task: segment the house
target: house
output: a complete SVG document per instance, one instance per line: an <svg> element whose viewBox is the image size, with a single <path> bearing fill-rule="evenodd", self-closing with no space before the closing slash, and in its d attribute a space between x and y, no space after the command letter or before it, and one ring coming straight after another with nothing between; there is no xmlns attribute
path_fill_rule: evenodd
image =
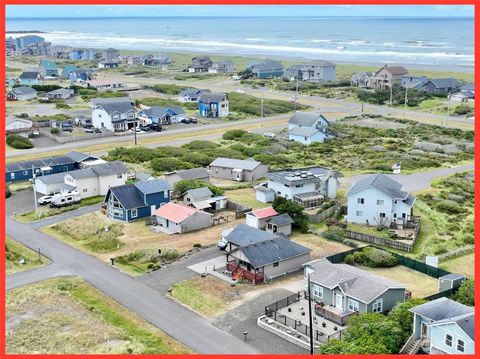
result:
<svg viewBox="0 0 480 359"><path fill-rule="evenodd" d="M180 93L177 98L179 102L198 102L198 101L200 97L203 93L211 93L211 91L207 89L200 89L188 88L180 92Z"/></svg>
<svg viewBox="0 0 480 359"><path fill-rule="evenodd" d="M93 88L99 91L113 90L117 90L125 87L124 83L120 81L116 80L97 80L93 79L93 80L82 81L78 81L85 85L87 87Z"/></svg>
<svg viewBox="0 0 480 359"><path fill-rule="evenodd" d="M102 54L103 56L103 60L107 62L116 61L118 65L119 53L120 52L116 49L112 48L108 48L104 50L103 50Z"/></svg>
<svg viewBox="0 0 480 359"><path fill-rule="evenodd" d="M117 132L118 131L126 131L136 126L136 113L135 108L130 102L124 101L126 102L118 102L98 104L92 111L92 123L95 128L105 128L111 131Z"/></svg>
<svg viewBox="0 0 480 359"><path fill-rule="evenodd" d="M148 173L144 172L136 172L135 175L135 179L137 179L139 181L151 181L156 179L157 178ZM172 185L171 187L173 188Z"/></svg>
<svg viewBox="0 0 480 359"><path fill-rule="evenodd" d="M77 69L70 72L69 78L71 82L76 82L85 83L92 80L93 79L93 75L91 71L89 70L81 69Z"/></svg>
<svg viewBox="0 0 480 359"><path fill-rule="evenodd" d="M177 233L184 233L209 227L212 225L212 215L201 210L184 205L182 205L170 202L157 209L154 213L156 224L165 232L170 234Z"/></svg>
<svg viewBox="0 0 480 359"><path fill-rule="evenodd" d="M475 317L474 308L466 306L445 297L437 299L414 307L409 310L414 314L413 323L413 333L401 351L401 354L415 354L420 351L432 354L474 354L474 343L475 339L474 334L474 322Z"/></svg>
<svg viewBox="0 0 480 359"><path fill-rule="evenodd" d="M33 178L33 173L37 177L49 174L66 172L78 169L84 161L93 160L99 158L86 154L73 151L61 156L56 156L34 160L30 160L10 163L6 163L6 182L26 181Z"/></svg>
<svg viewBox="0 0 480 359"><path fill-rule="evenodd" d="M218 157L208 166L212 177L219 178L242 182L248 182L257 180L265 176L268 167L259 162L252 159L243 160L237 159Z"/></svg>
<svg viewBox="0 0 480 359"><path fill-rule="evenodd" d="M108 60L103 60L98 63L98 68L103 68L107 69L112 68L116 68L120 65L119 64L118 60L112 60L106 61Z"/></svg>
<svg viewBox="0 0 480 359"><path fill-rule="evenodd" d="M186 114L184 110L179 106L151 106L153 107L143 109L138 113L138 117L140 121L144 124L151 124L168 125L178 123L186 119Z"/></svg>
<svg viewBox="0 0 480 359"><path fill-rule="evenodd" d="M72 60L85 60L90 61L95 60L98 50L92 49L86 49L78 48L76 49L72 49L69 54L69 58Z"/></svg>
<svg viewBox="0 0 480 359"><path fill-rule="evenodd" d="M375 72L357 72L352 75L351 80L351 86L357 86L355 87L365 88L370 87L371 81L375 74Z"/></svg>
<svg viewBox="0 0 480 359"><path fill-rule="evenodd" d="M229 112L229 102L228 97L226 93L202 93L198 99L199 107L199 115L206 117L223 117L228 116Z"/></svg>
<svg viewBox="0 0 480 359"><path fill-rule="evenodd" d="M69 80L72 72L78 70L78 67L74 65L67 65L62 69L61 78L65 80Z"/></svg>
<svg viewBox="0 0 480 359"><path fill-rule="evenodd" d="M298 111L296 111L291 117L288 122L288 139L291 141L295 141L307 145L316 142L325 142L325 140L330 139L334 137L328 127L329 123L323 115Z"/></svg>
<svg viewBox="0 0 480 359"><path fill-rule="evenodd" d="M163 69L167 69L170 64L172 63L172 60L168 55L164 54L160 54L156 55L149 55L142 57L142 65L146 66L157 67L162 67Z"/></svg>
<svg viewBox="0 0 480 359"><path fill-rule="evenodd" d="M193 189L191 189L182 194L183 198L183 203L186 205L190 205L194 206L198 208L198 207L193 204L210 199L213 195L213 194L210 189L206 186L205 187L201 187Z"/></svg>
<svg viewBox="0 0 480 359"><path fill-rule="evenodd" d="M235 68L233 62L229 60L223 60L225 61L221 61L213 63L208 69L208 73L230 73L235 71Z"/></svg>
<svg viewBox="0 0 480 359"><path fill-rule="evenodd" d="M182 180L198 180L208 182L210 178L208 171L204 168L194 168L192 169L182 170L166 173L164 175L164 179L174 188L176 183Z"/></svg>
<svg viewBox="0 0 480 359"><path fill-rule="evenodd" d="M271 233L284 235L289 236L292 232L292 225L295 221L286 213L281 214L271 217L268 221L267 219L267 224L266 231Z"/></svg>
<svg viewBox="0 0 480 359"><path fill-rule="evenodd" d="M127 181L129 170L121 161L115 161L111 162L107 162L85 168L67 172L41 176L35 180L35 191L46 195L58 192L76 190L80 195L82 199L100 195L105 195L110 187L122 185Z"/></svg>
<svg viewBox="0 0 480 359"><path fill-rule="evenodd" d="M25 101L36 98L37 96L37 91L34 89L30 87L26 86L21 86L19 87L15 87L10 91L7 94L7 100L12 101Z"/></svg>
<svg viewBox="0 0 480 359"><path fill-rule="evenodd" d="M405 88L410 88L417 89L422 88L420 87L429 80L426 76L418 76L410 75L408 74L401 77L401 81L400 85Z"/></svg>
<svg viewBox="0 0 480 359"><path fill-rule="evenodd" d="M246 213L246 224L251 227L258 229L264 230L267 226L267 222L273 217L277 216L279 214L271 207L267 207L261 209L253 210Z"/></svg>
<svg viewBox="0 0 480 359"><path fill-rule="evenodd" d="M41 84L42 77L40 73L36 71L25 71L19 76L18 81L19 84L28 86L37 85Z"/></svg>
<svg viewBox="0 0 480 359"><path fill-rule="evenodd" d="M19 118L7 118L6 121L6 135L13 134L19 135L27 138L32 134L33 130L33 121L25 119Z"/></svg>
<svg viewBox="0 0 480 359"><path fill-rule="evenodd" d="M354 223L378 226L390 227L391 224L402 225L410 221L413 215L413 207L416 197L402 190L402 185L384 174L376 174L367 176L353 184L347 193L348 202L347 211L347 222Z"/></svg>
<svg viewBox="0 0 480 359"><path fill-rule="evenodd" d="M45 78L52 77L58 77L58 68L55 62L44 59L40 61L39 67L41 75Z"/></svg>
<svg viewBox="0 0 480 359"><path fill-rule="evenodd" d="M268 60L268 59L262 62L254 62L248 65L247 64L247 68L251 70L254 76L254 77L263 79L266 78L275 78L282 77L284 73L284 67L279 61L273 60Z"/></svg>
<svg viewBox="0 0 480 359"><path fill-rule="evenodd" d="M463 90L449 95L448 97L450 101L455 102L466 102L473 101L475 97L474 92L469 91L465 90Z"/></svg>
<svg viewBox="0 0 480 359"><path fill-rule="evenodd" d="M321 60L315 60L308 63L295 65L291 66L285 70L285 76L292 81L298 79L302 81L319 82L330 82L336 80L336 68L335 64L327 61Z"/></svg>
<svg viewBox="0 0 480 359"><path fill-rule="evenodd" d="M278 196L297 203L308 209L321 206L326 198L336 199L339 173L327 168L318 166L316 167L309 167L305 168L270 171L266 173L268 182L255 187L257 200L270 202Z"/></svg>
<svg viewBox="0 0 480 359"><path fill-rule="evenodd" d="M392 66L386 65L378 70L375 74L370 80L369 86L378 90L382 90L389 89L395 85L400 85L402 76L407 75L408 71L404 67L400 66Z"/></svg>
<svg viewBox="0 0 480 359"><path fill-rule="evenodd" d="M166 182L158 179L153 181L143 182L139 182L132 184L127 184L119 186L111 187L106 194L104 202L106 203L107 211L107 216L112 219L127 222L146 217L153 216L156 210L170 201L170 185Z"/></svg>
<svg viewBox="0 0 480 359"><path fill-rule="evenodd" d="M120 97L102 98L102 97L90 99L89 104L90 108L94 109L100 105L107 104L109 104L121 102L127 102L131 104L133 107L134 103L133 100L128 96L122 96L124 97Z"/></svg>
<svg viewBox="0 0 480 359"><path fill-rule="evenodd" d="M17 50L20 49L36 44L39 44L45 42L45 38L42 37L37 35L26 35L19 37L15 38L15 46Z"/></svg>
<svg viewBox="0 0 480 359"><path fill-rule="evenodd" d="M74 90L72 89L61 88L61 89L54 90L46 93L46 97L50 100L55 99L67 99L73 96L74 92Z"/></svg>
<svg viewBox="0 0 480 359"><path fill-rule="evenodd" d="M143 57L139 55L130 55L125 57L125 63L129 65L143 65Z"/></svg>
<svg viewBox="0 0 480 359"><path fill-rule="evenodd" d="M454 78L438 78L436 79L431 79L427 81L422 85L421 85L420 89L428 93L433 94L447 94L457 92L461 86L460 81Z"/></svg>
<svg viewBox="0 0 480 359"><path fill-rule="evenodd" d="M49 56L51 53L51 43L49 42L37 42L21 48L17 48L15 52L15 55L24 56Z"/></svg>
<svg viewBox="0 0 480 359"><path fill-rule="evenodd" d="M473 93L475 92L475 89L474 82L470 82L460 87L460 91L469 91Z"/></svg>
<svg viewBox="0 0 480 359"><path fill-rule="evenodd" d="M213 63L209 57L194 57L193 56L191 65L188 68L188 72L207 72L210 67L211 67Z"/></svg>
<svg viewBox="0 0 480 359"><path fill-rule="evenodd" d="M339 325L344 326L352 315L367 313L385 313L391 310L395 305L404 301L408 295L405 286L373 273L343 263L337 264L331 263L326 257L303 264L307 290L308 290L308 276L310 276L312 298L315 303L315 312L317 316L323 317Z"/></svg>
<svg viewBox="0 0 480 359"><path fill-rule="evenodd" d="M226 268L231 274L232 278L238 280L243 278L254 284L261 282L268 282L278 277L297 272L302 268L303 263L310 261L310 249L307 248L285 237L254 228L244 224L239 224L233 230L223 237L227 241L226 254Z"/></svg>

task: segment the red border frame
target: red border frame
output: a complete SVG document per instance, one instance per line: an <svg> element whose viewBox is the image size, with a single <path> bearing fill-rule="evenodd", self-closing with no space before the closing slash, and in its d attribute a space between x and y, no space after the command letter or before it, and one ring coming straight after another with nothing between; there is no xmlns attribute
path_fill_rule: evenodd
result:
<svg viewBox="0 0 480 359"><path fill-rule="evenodd" d="M392 5L474 5L475 27L474 38L479 39L480 27L477 19L480 14L480 0L346 0L218 0L84 0L4 0L0 8L0 19L2 26L2 34L5 35L6 16L6 5L121 5L262 5L383 5L387 6ZM32 355L14 355L5 353L5 335L1 334L5 332L5 305L0 311L0 319L1 323L0 337L1 357L14 358L30 357ZM0 115L0 135L5 139L5 106L1 106ZM5 276L1 275L0 280L0 302L5 304ZM73 357L104 358L112 355L106 354L91 355L87 354L79 354L77 355L61 355L61 357ZM0 166L2 173L0 180L1 187L5 187L5 178L4 174L5 162L5 156L1 155L0 160ZM480 278L480 264L478 258L478 253L480 249L476 248L475 253L475 278ZM480 129L480 120L474 124L475 136L474 144L476 149L480 141L478 133ZM0 219L0 235L3 241L5 238L5 218L3 214ZM1 267L5 274L5 245L0 246ZM477 225L480 220L480 203L476 200L474 218ZM479 89L480 75L476 61L475 63L475 77L476 89ZM243 357L243 355L204 355L208 357L224 358L233 357ZM376 355L375 358L395 358L403 357L407 355ZM479 337L480 319L477 314L475 322L477 329L476 339ZM6 150L5 141L0 141L0 152L4 155ZM480 184L477 180L475 187L475 198L479 196ZM285 358L307 357L307 355L279 355ZM476 287L475 294L475 302L480 304L480 294ZM60 355L35 355L40 358L56 358ZM449 357L469 358L475 356L469 355L450 355ZM475 352L480 354L480 341L476 340ZM364 358L370 355L349 355L348 358ZM5 98L5 88L2 84L0 88L1 98ZM0 195L1 208L5 209L5 198ZM475 157L475 174L480 169L480 165ZM3 40L0 47L1 53L5 54L5 43ZM4 84L6 74L3 70L0 75L0 79ZM480 47L475 46L475 59L480 53ZM256 355L257 358L266 359L273 355ZM0 65L5 66L6 59L2 54ZM480 113L480 109L476 105L475 114L477 118ZM144 355L141 357L150 358L156 357L160 355ZM132 355L116 355L115 357L128 358ZM431 355L430 358L445 357L442 355ZM325 357L337 357L337 355L328 355ZM480 226L475 225L475 229ZM479 236L475 235L475 240ZM181 355L186 357L191 355Z"/></svg>

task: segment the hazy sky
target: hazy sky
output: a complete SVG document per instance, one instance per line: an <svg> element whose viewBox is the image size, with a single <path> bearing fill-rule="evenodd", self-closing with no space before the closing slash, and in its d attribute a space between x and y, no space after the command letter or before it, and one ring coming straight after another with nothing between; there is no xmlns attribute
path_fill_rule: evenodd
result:
<svg viewBox="0 0 480 359"><path fill-rule="evenodd" d="M261 6L205 5L200 6L194 5L185 6L155 5L122 6L100 5L91 6L87 5L67 5L63 6L53 5L7 5L6 10L6 18L32 18L73 17L116 17L181 16L326 16L354 16L358 17L367 16L424 17L473 17L473 6L433 6L427 5L411 6L391 5L387 6L337 5L288 6L284 5Z"/></svg>

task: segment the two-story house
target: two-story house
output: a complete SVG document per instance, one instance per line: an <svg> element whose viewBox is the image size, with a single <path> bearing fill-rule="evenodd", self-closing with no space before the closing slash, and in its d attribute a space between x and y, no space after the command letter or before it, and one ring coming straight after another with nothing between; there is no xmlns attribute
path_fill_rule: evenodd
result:
<svg viewBox="0 0 480 359"><path fill-rule="evenodd" d="M209 57L203 56L205 57L194 57L193 56L191 65L188 68L188 72L207 72L210 67L211 67L213 63L211 59Z"/></svg>
<svg viewBox="0 0 480 359"><path fill-rule="evenodd" d="M284 66L278 61L268 59L262 62L254 61L247 65L247 69L251 70L254 76L254 77L263 79L266 78L276 78L284 76Z"/></svg>
<svg viewBox="0 0 480 359"><path fill-rule="evenodd" d="M188 88L179 93L179 94L176 99L180 102L198 102L199 99L202 94L207 93L211 93L211 91L207 89L200 89Z"/></svg>
<svg viewBox="0 0 480 359"><path fill-rule="evenodd" d="M434 354L474 354L475 339L474 334L474 325L475 319L474 308L466 306L445 297L443 297L414 307L409 310L414 314L413 323L413 333L400 352L402 354L415 354L419 352Z"/></svg>
<svg viewBox="0 0 480 359"><path fill-rule="evenodd" d="M29 86L42 84L41 83L43 78L41 74L37 71L24 71L18 78L18 83L21 85Z"/></svg>
<svg viewBox="0 0 480 359"><path fill-rule="evenodd" d="M351 80L351 85L354 86L362 88L366 88L371 87L371 80L374 76L376 72L357 72L352 75Z"/></svg>
<svg viewBox="0 0 480 359"><path fill-rule="evenodd" d="M402 76L408 74L408 70L407 70L402 66L392 66L386 65L378 70L375 74L370 81L370 87L381 90L389 89L396 85L400 85L401 83Z"/></svg>
<svg viewBox="0 0 480 359"><path fill-rule="evenodd" d="M170 202L170 186L166 181L156 179L155 180L122 185L109 188L104 201L107 207L107 216L112 219L127 222L154 215L155 211L164 204Z"/></svg>
<svg viewBox="0 0 480 359"><path fill-rule="evenodd" d="M321 258L304 264L305 280L310 276L310 281L312 298L315 303L315 314L343 326L352 315L367 313L384 313L390 311L396 304L405 301L406 287L403 285L361 269L345 264L334 264L325 258ZM306 286L308 293L308 280Z"/></svg>
<svg viewBox="0 0 480 359"><path fill-rule="evenodd" d="M208 69L208 73L230 73L235 71L234 63L230 60L222 60L224 61L214 62Z"/></svg>
<svg viewBox="0 0 480 359"><path fill-rule="evenodd" d="M44 59L40 61L39 67L41 75L45 78L52 77L58 77L58 68L56 63L55 62Z"/></svg>
<svg viewBox="0 0 480 359"><path fill-rule="evenodd" d="M377 174L375 175L369 175L353 184L347 193L348 202L347 213L347 222L377 226L389 227L393 222L399 225L404 224L410 221L413 215L413 208L416 197L402 190L402 185L384 174Z"/></svg>
<svg viewBox="0 0 480 359"><path fill-rule="evenodd" d="M292 81L298 79L302 81L319 82L330 82L336 80L336 65L328 61L320 60L315 60L308 63L295 65L291 66L285 70L285 75L288 79Z"/></svg>
<svg viewBox="0 0 480 359"><path fill-rule="evenodd" d="M320 142L322 143L326 140L334 137L329 128L329 122L323 115L298 111L296 111L291 117L288 122L288 140L293 141L300 142L306 145L316 142Z"/></svg>
<svg viewBox="0 0 480 359"><path fill-rule="evenodd" d="M130 102L124 101L126 102L119 102L98 104L92 111L92 123L95 128L105 128L111 131L117 132L118 131L125 131L135 127L136 117L135 107Z"/></svg>
<svg viewBox="0 0 480 359"><path fill-rule="evenodd" d="M209 117L223 117L228 116L229 112L229 102L228 97L226 93L202 93L198 99L199 113L200 116Z"/></svg>

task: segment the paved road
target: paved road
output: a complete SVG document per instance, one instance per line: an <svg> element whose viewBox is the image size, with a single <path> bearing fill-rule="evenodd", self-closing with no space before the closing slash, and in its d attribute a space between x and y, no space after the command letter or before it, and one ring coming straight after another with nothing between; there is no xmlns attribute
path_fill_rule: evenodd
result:
<svg viewBox="0 0 480 359"><path fill-rule="evenodd" d="M6 232L8 236L32 249L37 250L38 248L60 268L68 273L81 277L102 292L158 327L177 340L183 343L198 353L210 353L215 354L226 353L256 353L256 350L239 339L215 327L211 323L138 281L110 266L103 263L97 259L69 246L38 231L30 225L16 222L6 217ZM15 278L28 282L24 276L8 277L9 287L17 286ZM37 278L41 278L46 274L42 271ZM29 276L32 272L24 275ZM52 269L45 269L47 272Z"/></svg>
<svg viewBox="0 0 480 359"><path fill-rule="evenodd" d="M6 276L6 290L8 290L39 282L56 277L65 276L72 276L75 274L67 268L59 265L55 263L52 263L39 268L21 272L19 272Z"/></svg>

